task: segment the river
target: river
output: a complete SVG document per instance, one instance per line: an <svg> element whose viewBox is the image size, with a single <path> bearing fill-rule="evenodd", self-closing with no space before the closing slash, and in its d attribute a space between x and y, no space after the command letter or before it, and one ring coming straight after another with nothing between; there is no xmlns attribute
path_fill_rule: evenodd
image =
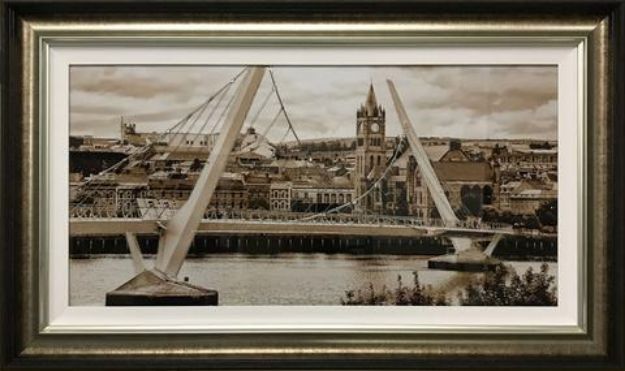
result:
<svg viewBox="0 0 625 371"><path fill-rule="evenodd" d="M386 286L393 289L397 287L397 279L400 274L405 286L412 283L414 271L418 271L421 283L438 287L442 285L450 286L450 282L459 283L456 272L427 269L427 259L431 257L398 255L367 255L292 253L269 255L227 253L210 255L186 260L178 278L188 277L190 283L219 291L219 305L340 305L340 300L348 289L366 289L371 282L377 289ZM128 255L94 255L87 259L70 259L70 306L103 306L106 292L113 290L134 276L131 259ZM510 265L521 275L531 265L537 272L541 262L504 262ZM554 276L557 272L557 263L549 263L549 272ZM148 257L146 265L153 266L153 257Z"/></svg>

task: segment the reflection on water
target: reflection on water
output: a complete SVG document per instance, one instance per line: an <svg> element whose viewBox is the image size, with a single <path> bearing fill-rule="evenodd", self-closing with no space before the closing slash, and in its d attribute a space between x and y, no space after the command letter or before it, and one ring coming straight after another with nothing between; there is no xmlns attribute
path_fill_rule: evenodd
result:
<svg viewBox="0 0 625 371"><path fill-rule="evenodd" d="M197 259L187 259L178 277L189 277L190 283L219 291L219 305L338 305L346 290L366 288L371 281L376 289L384 286L396 288L398 275L402 276L404 285L412 284L413 271L418 271L421 283L453 290L464 283L469 274L460 274L453 272L427 269L427 256L317 254L289 253L274 255L217 254ZM103 306L106 294L134 276L130 256L95 256L91 259L71 259L70 264L70 305L81 306ZM541 263L509 262L520 274L531 265L536 271ZM550 274L557 274L557 263L549 263ZM148 261L147 265L152 266L154 261Z"/></svg>

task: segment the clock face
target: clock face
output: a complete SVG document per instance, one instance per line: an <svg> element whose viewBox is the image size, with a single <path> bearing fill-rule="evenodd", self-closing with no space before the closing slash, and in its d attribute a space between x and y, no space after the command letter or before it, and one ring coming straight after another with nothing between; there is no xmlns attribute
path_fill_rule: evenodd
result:
<svg viewBox="0 0 625 371"><path fill-rule="evenodd" d="M373 133L377 133L378 132L380 128L379 124L375 123L371 125L371 130Z"/></svg>

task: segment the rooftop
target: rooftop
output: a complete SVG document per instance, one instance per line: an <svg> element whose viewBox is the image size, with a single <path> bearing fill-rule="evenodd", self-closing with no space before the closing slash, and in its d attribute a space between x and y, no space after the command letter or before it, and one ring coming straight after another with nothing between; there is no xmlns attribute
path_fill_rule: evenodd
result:
<svg viewBox="0 0 625 371"><path fill-rule="evenodd" d="M493 170L487 162L433 162L432 165L440 181L456 181L479 182L489 182L493 180Z"/></svg>

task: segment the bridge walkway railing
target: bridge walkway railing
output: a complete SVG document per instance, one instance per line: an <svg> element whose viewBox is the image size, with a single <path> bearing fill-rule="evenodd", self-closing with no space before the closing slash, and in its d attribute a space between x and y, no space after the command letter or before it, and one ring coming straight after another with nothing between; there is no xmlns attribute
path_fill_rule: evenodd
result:
<svg viewBox="0 0 625 371"><path fill-rule="evenodd" d="M317 214L300 212L268 210L225 210L209 209L204 214L203 220L222 221L240 221L262 223L291 223L314 224L374 225L395 226L438 229L504 230L512 230L511 225L500 223L488 223L477 220L471 220L459 221L453 225L434 218L427 220L410 216L387 215L383 214L348 213ZM74 220L87 220L94 219L103 220L128 219L166 221L176 212L177 208L171 207L165 208L147 204L141 209L129 200L100 200L95 204L88 205L72 208L70 218Z"/></svg>

